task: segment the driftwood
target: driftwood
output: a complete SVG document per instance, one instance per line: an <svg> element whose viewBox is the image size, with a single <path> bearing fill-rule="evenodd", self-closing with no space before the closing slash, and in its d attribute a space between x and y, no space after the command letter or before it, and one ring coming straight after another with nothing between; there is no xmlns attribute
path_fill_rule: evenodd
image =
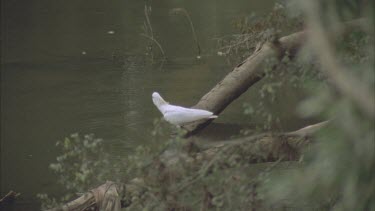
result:
<svg viewBox="0 0 375 211"><path fill-rule="evenodd" d="M229 104L243 94L247 89L260 80L266 75L266 65L270 59L275 59L279 61L285 56L287 55L291 58L293 58L301 47L306 43L307 37L310 33L307 29L281 38L272 42L267 42L264 44L250 56L237 66L221 81L200 99L200 100L193 108L205 109L211 111L216 114L220 114ZM345 34L354 30L361 29L362 24L368 20L362 19L358 19L345 23L339 30L332 33L335 37L339 34ZM213 119L203 120L184 127L188 132L187 137L195 134L208 125ZM271 69L276 69L276 63Z"/></svg>
<svg viewBox="0 0 375 211"><path fill-rule="evenodd" d="M120 197L119 194L120 190L120 186L112 182L108 181L106 183L84 194L80 197L60 207L51 209L48 211L76 211L89 210L112 211L120 211L121 209Z"/></svg>
<svg viewBox="0 0 375 211"><path fill-rule="evenodd" d="M21 194L16 192L12 190L8 192L5 196L0 199L0 208L1 208L6 205L6 204L11 202L15 200L15 199Z"/></svg>

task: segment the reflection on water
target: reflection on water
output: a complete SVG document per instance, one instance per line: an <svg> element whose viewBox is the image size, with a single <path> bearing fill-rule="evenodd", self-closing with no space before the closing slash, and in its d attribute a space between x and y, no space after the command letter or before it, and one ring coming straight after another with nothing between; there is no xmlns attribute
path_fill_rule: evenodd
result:
<svg viewBox="0 0 375 211"><path fill-rule="evenodd" d="M272 1L248 1L244 0L228 1L215 0L203 1L176 1L166 0L154 3L151 18L156 37L162 45L170 60L161 67L146 65L144 53L146 47L144 38L139 36L144 19L144 2L127 0L110 2L98 1L62 1L35 0L25 2L9 1L5 3L5 18L2 37L4 42L2 46L1 103L1 196L10 190L21 192L22 196L17 202L16 210L38 209L38 204L34 197L36 193L59 193L59 188L56 184L56 177L49 172L48 164L54 161L57 153L54 147L55 142L73 133L95 133L97 137L104 138L106 147L115 157L128 155L136 145L147 144L150 140L153 120L161 116L151 102L151 93L158 90L168 101L185 106L192 106L231 69L221 57L207 55L215 53L212 47L214 43L213 38L232 32L231 22L233 17L247 14L253 11L262 12L272 8ZM225 111L216 122L250 125L249 119L242 116L242 103L251 99L255 92L249 92ZM196 51L189 26L184 19L173 18L168 15L170 8L183 7L189 12L202 48L204 57L199 61L195 60ZM114 55L120 55L121 61L116 63L112 60ZM237 131L237 127L226 134Z"/></svg>

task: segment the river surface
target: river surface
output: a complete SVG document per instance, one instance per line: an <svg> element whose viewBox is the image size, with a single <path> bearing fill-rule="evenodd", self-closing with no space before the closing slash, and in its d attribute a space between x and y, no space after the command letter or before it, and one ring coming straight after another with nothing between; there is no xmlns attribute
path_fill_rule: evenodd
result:
<svg viewBox="0 0 375 211"><path fill-rule="evenodd" d="M56 141L75 133L85 134L92 133L105 140L105 149L115 157L128 155L138 145L147 144L151 137L154 119L161 117L151 100L151 92L158 91L169 102L186 106L192 106L222 78L231 70L233 65L228 64L224 58L217 55L215 38L235 33L232 22L234 18L252 13L266 13L273 8L273 0L258 1L240 0L231 1L219 0L198 1L168 0L148 2L151 6L150 19L154 35L165 51L168 61L160 63L161 55L156 45L153 45L154 57L153 65L148 49L149 40L140 34L145 33L144 29L145 15L144 11L145 1L128 0L104 1L66 1L30 0L25 2L11 1L4 2L2 26L1 112L1 196L12 190L22 193L12 210L39 210L39 204L35 197L37 193L52 193L57 191L56 176L48 170L48 165L54 161L58 153L55 147ZM252 125L254 120L243 115L242 103L256 100L256 87L228 107L215 122L230 125ZM190 15L202 51L200 60L196 59L197 50L187 18L172 16L169 11L174 8L185 8ZM284 116L281 120L287 122L282 129L290 129L296 125L294 116L282 114L279 108L293 110L286 102L279 102L277 106L268 108L276 115ZM299 96L289 96L291 101L297 101Z"/></svg>

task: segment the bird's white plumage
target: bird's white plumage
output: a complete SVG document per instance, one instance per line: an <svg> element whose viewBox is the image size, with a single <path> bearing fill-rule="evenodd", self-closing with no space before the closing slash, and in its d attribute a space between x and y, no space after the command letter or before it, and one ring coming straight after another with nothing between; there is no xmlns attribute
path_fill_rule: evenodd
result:
<svg viewBox="0 0 375 211"><path fill-rule="evenodd" d="M155 105L163 115L165 120L171 123L172 124L181 126L200 120L205 119L216 118L218 117L211 112L206 110L185 108L180 106L171 105L162 98L159 93L155 92L152 94L152 98Z"/></svg>

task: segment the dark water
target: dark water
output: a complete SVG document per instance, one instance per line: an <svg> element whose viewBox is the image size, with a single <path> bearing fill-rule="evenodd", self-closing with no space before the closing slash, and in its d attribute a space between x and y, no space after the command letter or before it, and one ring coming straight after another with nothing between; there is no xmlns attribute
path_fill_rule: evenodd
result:
<svg viewBox="0 0 375 211"><path fill-rule="evenodd" d="M48 164L54 161L57 154L54 143L75 132L82 134L93 133L104 139L108 150L115 156L124 156L132 152L135 146L147 143L151 137L152 121L161 116L151 103L151 92L158 91L170 102L187 106L193 105L231 69L224 58L216 56L214 38L235 32L231 23L233 18L253 12L264 13L272 9L273 1L268 0L260 2L243 0L229 1L219 0L197 1L178 1L166 0L153 2L150 18L155 37L163 47L170 60L161 66L159 62L149 66L150 57L146 55L148 40L141 36L144 19L144 1L128 0L103 1L83 0L67 1L32 0L23 2L9 1L4 3L2 26L1 115L1 196L11 189L22 193L13 210L38 210L39 205L35 197L36 193L57 193L56 178L48 169ZM224 124L237 124L248 125L253 120L243 116L242 103L254 99L256 91L250 91L226 109L217 122ZM169 10L178 7L184 8L189 12L202 48L202 60L196 60L197 53L189 25L184 18L169 16ZM290 96L290 100L298 100L298 96ZM155 58L160 58L160 54L155 50ZM278 115L276 106L271 109Z"/></svg>

